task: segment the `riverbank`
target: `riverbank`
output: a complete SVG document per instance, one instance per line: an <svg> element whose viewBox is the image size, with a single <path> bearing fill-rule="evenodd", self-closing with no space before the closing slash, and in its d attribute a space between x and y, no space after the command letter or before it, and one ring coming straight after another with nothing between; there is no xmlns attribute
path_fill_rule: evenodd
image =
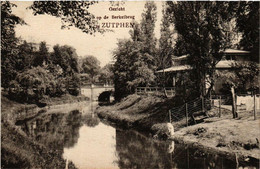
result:
<svg viewBox="0 0 260 169"><path fill-rule="evenodd" d="M222 110L222 118L217 117L218 115L216 107L207 113L211 116L202 123L186 127L185 119L181 119L172 123L174 127L175 133L172 139L178 142L210 150L216 153L224 153L240 159L240 160L259 159L260 152L259 147L260 133L259 117L257 120L253 120L253 116L251 112L246 112L240 113L238 119L232 119L232 113L228 110ZM99 107L96 111L100 117L106 119L126 128L132 128L143 131L152 132L152 126L156 124L160 124L169 122L168 115L168 110L173 107L173 100L169 100L153 96L145 96L131 95L115 105Z"/></svg>
<svg viewBox="0 0 260 169"><path fill-rule="evenodd" d="M35 116L39 113L44 112L45 109L54 107L58 105L69 103L73 103L77 102L88 101L89 99L83 96L75 97L77 96L65 95L60 98L52 98L47 101L47 106L43 108L39 108L36 104L23 104L12 101L2 95L1 100L1 168L17 168L18 166L21 168L66 168L66 161L62 157L62 152L48 149L45 145L39 143L32 138L27 136L21 128L15 125L17 119L29 118ZM68 165L69 168L76 168L71 162Z"/></svg>
<svg viewBox="0 0 260 169"><path fill-rule="evenodd" d="M44 110L47 108L51 108L55 106L62 105L70 103L74 103L86 101L89 101L89 98L84 96L74 96L67 94L60 97L48 98L46 101L46 106L41 108L39 107L35 104L24 104L20 103L10 100L6 97L2 95L1 100L1 113L2 121L5 120L10 119L11 122L15 121L17 118L17 116L21 117L21 112L23 112L24 118L28 118L29 115L24 113L25 112L32 110L34 113L30 115L32 116L36 115L40 110ZM37 111L34 111L34 109L37 109Z"/></svg>

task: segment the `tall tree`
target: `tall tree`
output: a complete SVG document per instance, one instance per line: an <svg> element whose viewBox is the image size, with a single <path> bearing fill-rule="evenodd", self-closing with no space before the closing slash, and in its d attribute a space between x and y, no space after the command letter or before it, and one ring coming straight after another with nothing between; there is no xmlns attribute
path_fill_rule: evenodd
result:
<svg viewBox="0 0 260 169"><path fill-rule="evenodd" d="M161 73L157 75L158 84L160 85L164 85L162 86L165 87L166 81L166 76L164 70L164 69L169 67L172 66L173 48L174 40L173 35L174 37L174 31L170 29L171 23L170 25L169 19L170 19L168 14L166 12L167 4L163 3L163 8L162 12L163 16L162 19L160 32L159 47L156 60L157 64L157 69L163 69L163 73L161 77Z"/></svg>
<svg viewBox="0 0 260 169"><path fill-rule="evenodd" d="M157 8L155 2L153 2L149 1L151 2L146 2L145 5L144 11L142 14L142 19L140 25L143 38L142 40L143 44L144 45L142 51L144 63L145 61L148 67L148 68L154 71L156 68L155 60L156 54L156 39L154 33L155 25L157 14L156 9L157 11Z"/></svg>
<svg viewBox="0 0 260 169"><path fill-rule="evenodd" d="M232 18L232 3L226 2L167 2L169 6L167 11L169 14L176 30L182 41L183 47L187 52L188 56L188 61L193 68L193 71L191 72L193 79L195 82L194 91L199 91L198 95L202 95L203 96L207 95L214 84L214 79L215 67L217 63L222 57L223 53L221 52L231 45L230 42L231 33L232 33L230 22ZM206 82L208 82L210 86L208 91L205 90Z"/></svg>
<svg viewBox="0 0 260 169"><path fill-rule="evenodd" d="M166 13L165 8L166 8L163 4L163 9L162 11L163 15L162 20L160 32L159 47L158 59L157 64L158 69L163 69L172 66L172 58L173 50L174 40L173 36L174 32L173 30L170 30L170 24L169 15Z"/></svg>
<svg viewBox="0 0 260 169"><path fill-rule="evenodd" d="M115 98L118 100L127 95L134 93L136 87L141 86L148 86L154 83L155 77L154 73L156 69L156 39L154 35L154 31L156 18L156 6L154 2L146 2L144 11L142 15L142 19L140 24L136 22L134 28L129 32L131 37L130 39L119 40L117 49L113 52L116 60L114 67L114 74L115 94Z"/></svg>

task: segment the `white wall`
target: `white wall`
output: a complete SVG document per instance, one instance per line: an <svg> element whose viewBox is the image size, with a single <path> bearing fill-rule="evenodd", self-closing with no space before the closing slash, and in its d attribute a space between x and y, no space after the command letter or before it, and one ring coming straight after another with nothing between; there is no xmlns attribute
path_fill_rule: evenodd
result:
<svg viewBox="0 0 260 169"><path fill-rule="evenodd" d="M237 96L237 105L239 106L244 105L246 106L246 110L248 110L249 111L254 109L254 97L252 96ZM260 109L260 97L258 97L260 96L256 97L255 101L256 103L256 109Z"/></svg>

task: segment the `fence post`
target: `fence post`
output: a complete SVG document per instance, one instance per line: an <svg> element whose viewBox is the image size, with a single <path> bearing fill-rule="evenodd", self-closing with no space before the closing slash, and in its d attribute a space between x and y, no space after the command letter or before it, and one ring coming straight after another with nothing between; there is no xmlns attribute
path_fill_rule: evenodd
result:
<svg viewBox="0 0 260 169"><path fill-rule="evenodd" d="M221 96L219 96L219 117L221 117Z"/></svg>
<svg viewBox="0 0 260 169"><path fill-rule="evenodd" d="M254 120L256 120L256 95L254 91Z"/></svg>
<svg viewBox="0 0 260 169"><path fill-rule="evenodd" d="M171 110L169 110L169 120L171 124Z"/></svg>
<svg viewBox="0 0 260 169"><path fill-rule="evenodd" d="M188 105L189 104L185 103L185 107L186 121L186 125L188 128Z"/></svg>

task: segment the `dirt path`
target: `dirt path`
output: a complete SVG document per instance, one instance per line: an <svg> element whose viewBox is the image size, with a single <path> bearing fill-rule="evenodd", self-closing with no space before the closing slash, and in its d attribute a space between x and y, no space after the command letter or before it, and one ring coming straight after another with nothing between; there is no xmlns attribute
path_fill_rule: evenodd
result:
<svg viewBox="0 0 260 169"><path fill-rule="evenodd" d="M183 128L176 132L175 133L174 140L181 140L185 143L195 143L203 146L208 148L212 148L216 150L216 151L220 151L227 152L239 155L245 157L252 157L260 160L260 151L259 147L260 133L260 123L259 119L254 120L252 115L246 111L239 119L234 119L228 116L225 116L221 118L215 117L207 119L204 123L199 124Z"/></svg>

